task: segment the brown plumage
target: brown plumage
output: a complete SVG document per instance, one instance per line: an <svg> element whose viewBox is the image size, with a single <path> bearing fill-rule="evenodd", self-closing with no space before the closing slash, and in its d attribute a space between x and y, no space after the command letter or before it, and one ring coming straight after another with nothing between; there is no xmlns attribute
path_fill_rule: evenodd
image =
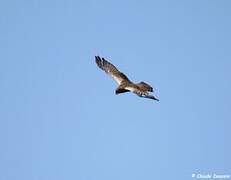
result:
<svg viewBox="0 0 231 180"><path fill-rule="evenodd" d="M153 96L149 94L149 92L153 92L153 88L148 84L142 81L142 82L136 84L129 80L127 76L123 73L118 70L115 66L103 58L98 57L100 56L95 56L95 60L97 65L109 75L117 82L119 86L117 88L115 92L117 94L128 92L132 92L141 97L147 98L159 101L158 99Z"/></svg>

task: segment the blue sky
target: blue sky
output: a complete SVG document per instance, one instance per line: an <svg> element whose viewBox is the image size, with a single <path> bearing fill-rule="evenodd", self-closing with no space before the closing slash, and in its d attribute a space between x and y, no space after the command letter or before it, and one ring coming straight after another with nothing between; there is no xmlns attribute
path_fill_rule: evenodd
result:
<svg viewBox="0 0 231 180"><path fill-rule="evenodd" d="M231 174L230 152L231 88L230 78L231 74L231 47L230 2L209 0L199 1L121 1L92 1L28 0L17 1L0 1L0 61L0 80L1 84L0 95L0 180L62 180L66 179L89 180L117 180L164 179L181 180L192 179L191 173L210 173ZM158 102L141 98L133 94L115 95L116 84L97 67L94 61L94 55L100 55L109 60L135 82L146 81L155 88L154 94L161 100Z"/></svg>

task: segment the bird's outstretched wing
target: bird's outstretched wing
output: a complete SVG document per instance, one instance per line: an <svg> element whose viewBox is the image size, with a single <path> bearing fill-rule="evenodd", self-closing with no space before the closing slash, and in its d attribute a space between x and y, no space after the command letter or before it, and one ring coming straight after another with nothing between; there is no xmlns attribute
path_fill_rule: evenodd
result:
<svg viewBox="0 0 231 180"><path fill-rule="evenodd" d="M103 58L98 57L100 56L95 56L95 59L96 63L100 69L101 68L103 70L109 75L120 85L123 81L127 81L130 82L130 81L126 75L121 72L112 64Z"/></svg>
<svg viewBox="0 0 231 180"><path fill-rule="evenodd" d="M136 84L142 91L146 91L153 92L153 88L148 84L142 81L143 82L141 82L137 84Z"/></svg>
<svg viewBox="0 0 231 180"><path fill-rule="evenodd" d="M152 92L153 90L151 86L143 82L136 84L128 84L125 88L125 89L130 91L134 93L140 97L152 99L158 101L160 100L158 99L154 96L149 94L148 91Z"/></svg>

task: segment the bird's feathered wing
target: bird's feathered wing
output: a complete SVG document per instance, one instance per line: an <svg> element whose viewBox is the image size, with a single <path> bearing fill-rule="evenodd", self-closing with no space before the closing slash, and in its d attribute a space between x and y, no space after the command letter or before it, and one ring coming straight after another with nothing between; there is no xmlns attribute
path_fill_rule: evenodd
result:
<svg viewBox="0 0 231 180"><path fill-rule="evenodd" d="M130 82L130 81L126 75L121 72L112 64L103 58L102 59L98 56L95 56L95 59L96 63L100 69L101 68L103 70L115 80L119 85L123 82L126 81Z"/></svg>
<svg viewBox="0 0 231 180"><path fill-rule="evenodd" d="M160 100L158 99L154 96L149 94L148 91L153 92L153 91L152 87L147 84L143 82L136 84L127 84L129 85L124 88L124 89L128 90L136 94L140 97L152 99L158 101ZM141 86L142 85L144 86Z"/></svg>
<svg viewBox="0 0 231 180"><path fill-rule="evenodd" d="M137 84L136 84L142 91L146 91L153 92L153 88L148 84L142 81L143 82L141 82Z"/></svg>

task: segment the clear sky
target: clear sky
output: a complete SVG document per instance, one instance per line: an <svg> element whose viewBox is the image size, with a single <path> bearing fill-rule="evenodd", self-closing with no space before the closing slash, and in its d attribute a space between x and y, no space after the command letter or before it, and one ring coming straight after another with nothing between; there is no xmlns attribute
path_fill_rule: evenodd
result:
<svg viewBox="0 0 231 180"><path fill-rule="evenodd" d="M231 2L214 0L178 1L158 1L146 0L142 1L130 0L126 1L60 0L11 0L0 2L0 150L0 180L152 180L156 179L167 180L191 180L191 173L212 173L231 174L230 154L231 150L231 79ZM155 88L155 95L161 100L158 102L138 97L130 93L115 95L116 83L95 65L94 55L99 55L108 59L135 82L146 81Z"/></svg>

